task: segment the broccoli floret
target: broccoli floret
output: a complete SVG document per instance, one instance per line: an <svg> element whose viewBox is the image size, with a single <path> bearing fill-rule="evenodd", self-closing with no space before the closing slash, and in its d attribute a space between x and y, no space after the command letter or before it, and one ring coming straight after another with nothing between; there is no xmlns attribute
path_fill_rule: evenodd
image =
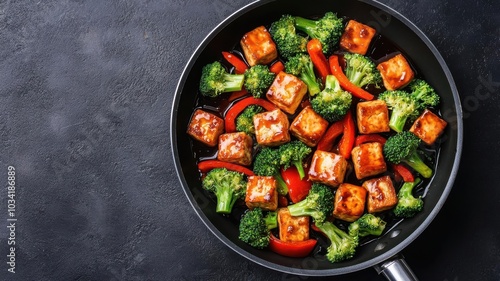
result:
<svg viewBox="0 0 500 281"><path fill-rule="evenodd" d="M398 202L396 206L393 210L394 214L399 217L403 217L407 218L412 217L417 213L421 211L424 203L421 197L414 197L412 193L414 187L418 185L421 180L417 177L414 182L405 182L402 186L398 193Z"/></svg>
<svg viewBox="0 0 500 281"><path fill-rule="evenodd" d="M240 132L244 132L250 135L256 134L255 133L255 129L253 121L253 116L264 111L264 108L260 106L256 105L248 105L242 113L240 113L236 119L236 130Z"/></svg>
<svg viewBox="0 0 500 281"><path fill-rule="evenodd" d="M389 127L397 132L401 132L405 125L408 118L412 118L418 115L418 105L415 99L409 94L403 91L397 90L392 91L385 91L379 95L379 99L385 101L389 109L393 110L392 111L389 122Z"/></svg>
<svg viewBox="0 0 500 281"><path fill-rule="evenodd" d="M200 82L199 89L202 95L210 97L216 97L225 92L229 92L238 91L242 89L244 80L244 74L231 74L224 68L220 62L216 61L215 62L208 64L203 67Z"/></svg>
<svg viewBox="0 0 500 281"><path fill-rule="evenodd" d="M245 71L244 75L245 79L244 84L246 90L250 93L256 98L262 97L274 81L275 74L269 70L268 66L264 65L254 65Z"/></svg>
<svg viewBox="0 0 500 281"><path fill-rule="evenodd" d="M246 182L244 178L244 174L237 172L228 170L224 168L216 168L207 173L206 177L203 179L202 184L203 188L215 194L217 199L216 212L227 214L231 213L233 206L238 199L244 198L246 191Z"/></svg>
<svg viewBox="0 0 500 281"><path fill-rule="evenodd" d="M417 149L420 144L421 140L417 136L412 133L408 131L403 131L392 136L388 138L383 148L383 153L387 161L397 164L403 162L407 164L425 178L430 178L433 173L432 169L427 166L423 161L418 154Z"/></svg>
<svg viewBox="0 0 500 281"><path fill-rule="evenodd" d="M295 25L297 29L304 32L311 37L317 39L322 43L323 53L327 54L331 52L334 46L338 43L344 28L343 20L336 15L335 13L331 12L327 12L323 17L317 20L308 19L301 17L295 17Z"/></svg>
<svg viewBox="0 0 500 281"><path fill-rule="evenodd" d="M316 227L324 234L330 239L331 245L327 248L327 252L326 256L329 261L333 263L343 261L349 259L353 257L356 251L358 244L358 236L351 236L336 226L332 222L326 221L322 223L316 223Z"/></svg>
<svg viewBox="0 0 500 281"><path fill-rule="evenodd" d="M381 75L374 62L367 57L359 54L345 53L344 57L346 64L345 74L351 82L359 87L363 87L367 85L374 84L377 88L379 85L382 81Z"/></svg>
<svg viewBox="0 0 500 281"><path fill-rule="evenodd" d="M311 105L314 111L316 112L325 119L330 122L334 122L339 120L343 118L346 114L350 107L352 102L352 96L349 92L345 91L341 88L339 83L336 77L332 75L328 75L325 80L325 86L324 90L319 93L311 99Z"/></svg>
<svg viewBox="0 0 500 281"><path fill-rule="evenodd" d="M306 198L301 201L294 204L288 206L288 210L292 216L311 216L316 223L323 223L326 219L333 211L333 204L334 196L331 188L323 184L317 183L313 183L313 184Z"/></svg>
<svg viewBox="0 0 500 281"><path fill-rule="evenodd" d="M277 150L269 147L264 147L255 157L253 171L256 175L261 176L273 176L276 180L278 184L278 193L285 196L288 192L288 188L280 173L280 158Z"/></svg>
<svg viewBox="0 0 500 281"><path fill-rule="evenodd" d="M407 86L410 90L410 94L417 102L419 111L423 111L426 107L434 107L438 105L440 101L440 98L435 91L425 80L419 79L415 79Z"/></svg>
<svg viewBox="0 0 500 281"><path fill-rule="evenodd" d="M321 88L320 87L320 83L316 77L313 66L314 67L309 55L305 54L297 54L289 59L285 64L285 71L290 74L297 76L307 85L309 94L313 96L320 92Z"/></svg>
<svg viewBox="0 0 500 281"><path fill-rule="evenodd" d="M307 38L297 34L295 26L295 18L290 15L283 15L279 20L272 23L269 31L273 39L277 46L279 52L284 58L289 58L299 53L306 53L307 51L306 47L308 42Z"/></svg>
<svg viewBox="0 0 500 281"><path fill-rule="evenodd" d="M296 167L300 177L300 179L304 179L305 173L302 161L312 152L312 149L302 142L298 140L295 140L282 145L278 149L278 153L280 157L280 164L285 170L292 165Z"/></svg>
<svg viewBox="0 0 500 281"><path fill-rule="evenodd" d="M358 219L350 224L348 229L349 231L349 235L353 236L364 237L370 235L380 236L385 228L386 222L379 217L372 214L367 213L362 216Z"/></svg>
<svg viewBox="0 0 500 281"><path fill-rule="evenodd" d="M278 227L277 218L277 212L269 212L265 217L261 208L255 208L255 209L247 211L242 217L240 221L239 230L239 239L255 248L262 249L269 245L270 236L269 230L273 229Z"/></svg>

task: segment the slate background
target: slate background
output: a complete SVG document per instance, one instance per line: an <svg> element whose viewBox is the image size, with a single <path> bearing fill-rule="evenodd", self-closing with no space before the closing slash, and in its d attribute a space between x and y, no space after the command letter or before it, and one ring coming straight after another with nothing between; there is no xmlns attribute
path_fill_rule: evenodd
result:
<svg viewBox="0 0 500 281"><path fill-rule="evenodd" d="M179 185L172 162L169 138L169 117L174 91L184 65L208 32L227 16L251 1L240 0L102 1L67 0L53 1L18 1L2 0L0 6L0 180L0 280L328 280L385 280L370 269L340 277L308 278L279 273L254 264L228 249L205 227L192 210ZM428 229L402 253L421 280L500 280L500 188L499 140L500 32L500 1L381 0L407 17L423 30L441 53L454 76L463 103L465 138L460 172L447 203ZM7 168L10 164L16 168L16 274L7 273Z"/></svg>

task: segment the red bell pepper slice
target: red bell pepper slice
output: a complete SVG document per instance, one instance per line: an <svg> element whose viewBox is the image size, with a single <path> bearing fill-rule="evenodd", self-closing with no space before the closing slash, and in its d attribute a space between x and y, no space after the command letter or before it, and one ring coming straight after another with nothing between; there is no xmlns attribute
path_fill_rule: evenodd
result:
<svg viewBox="0 0 500 281"><path fill-rule="evenodd" d="M341 67L339 63L339 59L337 55L332 55L329 59L330 68L331 72L338 80L342 88L350 92L354 96L366 100L373 100L374 96L370 93L350 82L343 72Z"/></svg>
<svg viewBox="0 0 500 281"><path fill-rule="evenodd" d="M393 164L392 166L393 170L397 173L402 177L404 182L413 182L415 181L414 176L410 170L405 166L402 164Z"/></svg>
<svg viewBox="0 0 500 281"><path fill-rule="evenodd" d="M333 147L333 144L336 138L341 135L344 131L344 122L345 121L341 120L336 122L331 125L330 126L325 133L318 143L317 148L318 150L327 151L331 151Z"/></svg>
<svg viewBox="0 0 500 281"><path fill-rule="evenodd" d="M264 107L268 111L274 110L276 107L275 105L263 99L256 98L252 97L247 97L237 102L226 112L225 119L225 132L227 133L236 132L236 126L235 122L237 117L247 106L252 105L258 105Z"/></svg>
<svg viewBox="0 0 500 281"><path fill-rule="evenodd" d="M223 50L222 54L225 59L235 68L235 73L238 74L243 74L248 68L248 66L244 61L233 54L229 52L224 52Z"/></svg>
<svg viewBox="0 0 500 281"><path fill-rule="evenodd" d="M343 120L344 120L344 128L343 135L339 143L339 154L343 156L345 158L349 160L351 156L351 152L355 142L356 132L355 126L353 118L352 113L351 111L348 111L346 115Z"/></svg>
<svg viewBox="0 0 500 281"><path fill-rule="evenodd" d="M312 38L314 39L309 40L307 44L307 51L310 57L312 62L323 82L324 83L327 75L330 75L330 68L327 60L323 52L321 43L318 39Z"/></svg>
<svg viewBox="0 0 500 281"><path fill-rule="evenodd" d="M308 256L312 251L317 244L317 240L313 239L309 239L304 241L296 242L285 242L280 240L272 234L270 234L270 239L269 248L274 252L284 256L291 257L295 257L299 258Z"/></svg>
<svg viewBox="0 0 500 281"><path fill-rule="evenodd" d="M248 94L248 92L247 90L243 88L242 90L238 91L232 92L228 99L228 101L233 101Z"/></svg>
<svg viewBox="0 0 500 281"><path fill-rule="evenodd" d="M358 135L356 138L355 142L355 146L357 146L364 143L371 142L378 142L382 144L383 145L385 144L386 140L385 138L378 134L367 134L365 135Z"/></svg>
<svg viewBox="0 0 500 281"><path fill-rule="evenodd" d="M217 168L225 168L229 170L239 172L244 174L248 176L252 176L255 174L251 170L243 166L236 164L222 161L218 160L205 160L198 163L198 169L203 173L209 172L211 170Z"/></svg>
<svg viewBox="0 0 500 281"><path fill-rule="evenodd" d="M270 71L276 74L276 75L282 71L284 71L285 67L283 63L281 61L277 61L270 66Z"/></svg>
<svg viewBox="0 0 500 281"><path fill-rule="evenodd" d="M281 170L281 175L286 184L287 184L289 197L294 204L304 199L308 195L312 185L312 182L308 180L307 174L302 180L295 166L291 166L285 170Z"/></svg>

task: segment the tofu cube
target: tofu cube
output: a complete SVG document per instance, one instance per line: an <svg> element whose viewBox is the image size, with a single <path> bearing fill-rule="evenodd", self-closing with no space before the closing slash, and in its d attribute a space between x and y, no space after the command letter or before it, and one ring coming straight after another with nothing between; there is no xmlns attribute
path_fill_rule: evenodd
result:
<svg viewBox="0 0 500 281"><path fill-rule="evenodd" d="M432 145L442 133L447 125L447 122L429 110L427 108L416 120L410 129L410 131L420 138L422 141L428 145Z"/></svg>
<svg viewBox="0 0 500 281"><path fill-rule="evenodd" d="M278 219L279 235L281 241L288 242L297 242L304 241L309 239L309 216L291 216L287 208L280 208L277 212Z"/></svg>
<svg viewBox="0 0 500 281"><path fill-rule="evenodd" d="M294 114L307 92L307 85L300 79L292 74L288 74L282 71L283 72L278 73L275 78L266 95L269 101L270 101L283 111L290 114Z"/></svg>
<svg viewBox="0 0 500 281"><path fill-rule="evenodd" d="M366 201L367 192L365 188L351 184L343 183L338 188L335 194L333 216L335 218L349 222L353 222L363 215Z"/></svg>
<svg viewBox="0 0 500 281"><path fill-rule="evenodd" d="M264 112L254 115L253 119L255 130L255 134L257 143L264 146L277 146L290 141L289 124L288 116L278 109L274 109L276 110Z"/></svg>
<svg viewBox="0 0 500 281"><path fill-rule="evenodd" d="M414 72L409 64L405 58L402 54L398 54L392 58L381 63L377 65L377 69L379 70L382 77L384 86L388 90L396 90L405 86L414 78Z"/></svg>
<svg viewBox="0 0 500 281"><path fill-rule="evenodd" d="M388 169L383 155L383 145L378 142L367 142L353 148L352 153L352 158L355 172L357 179L362 179L367 177L376 175L384 172Z"/></svg>
<svg viewBox="0 0 500 281"><path fill-rule="evenodd" d="M358 130L360 134L366 134L386 132L390 132L389 121L389 117L388 108L385 102L381 100L376 100L372 101L359 102L357 105L357 122Z"/></svg>
<svg viewBox="0 0 500 281"><path fill-rule="evenodd" d="M221 118L213 114L200 109L196 109L193 114L191 118L190 122L188 126L187 133L195 139L211 147L216 147L219 136L223 133L224 129L224 120Z"/></svg>
<svg viewBox="0 0 500 281"><path fill-rule="evenodd" d="M350 20L347 25L344 32L341 37L340 41L340 45L343 49L348 51L352 53L357 53L363 55L365 55L367 52L371 42L376 33L375 29L367 25L361 23L354 20Z"/></svg>
<svg viewBox="0 0 500 281"><path fill-rule="evenodd" d="M241 46L245 57L249 65L252 66L259 64L268 64L277 58L278 54L277 48L270 34L264 26L259 26L251 31L247 32L240 41Z"/></svg>
<svg viewBox="0 0 500 281"><path fill-rule="evenodd" d="M345 158L340 155L330 152L316 150L312 158L311 163L308 174L310 180L314 182L319 182L336 188L339 184L343 183L348 164Z"/></svg>
<svg viewBox="0 0 500 281"><path fill-rule="evenodd" d="M271 211L275 211L278 206L278 200L277 183L273 176L249 176L248 178L247 185L245 201L246 205L249 209L260 208Z"/></svg>
<svg viewBox="0 0 500 281"><path fill-rule="evenodd" d="M323 135L326 131L328 127L329 123L313 110L311 106L307 106L298 114L292 123L290 127L290 131L292 135L293 135L310 147L316 146Z"/></svg>
<svg viewBox="0 0 500 281"><path fill-rule="evenodd" d="M252 162L252 150L253 142L250 136L243 132L236 132L234 133L226 133L219 136L219 141L218 152L217 156L218 160L234 163L242 165L250 165Z"/></svg>
<svg viewBox="0 0 500 281"><path fill-rule="evenodd" d="M392 179L388 176L383 176L383 177L371 179L363 182L362 186L366 189L368 193L367 202L367 211L370 213L375 213L387 210L392 208L396 205L398 201L397 194L393 185Z"/></svg>

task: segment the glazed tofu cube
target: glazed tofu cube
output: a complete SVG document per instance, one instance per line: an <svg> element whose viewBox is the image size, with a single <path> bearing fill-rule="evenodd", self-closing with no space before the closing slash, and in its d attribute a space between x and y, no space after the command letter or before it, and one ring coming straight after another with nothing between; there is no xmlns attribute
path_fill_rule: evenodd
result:
<svg viewBox="0 0 500 281"><path fill-rule="evenodd" d="M278 208L278 199L277 184L275 179L271 176L249 176L248 178L247 185L245 201L247 207L251 209L257 208L261 208L265 210L274 211Z"/></svg>
<svg viewBox="0 0 500 281"><path fill-rule="evenodd" d="M312 158L310 168L308 174L310 180L314 182L319 182L336 188L339 184L343 183L348 164L345 158L340 155L330 152L316 150Z"/></svg>
<svg viewBox="0 0 500 281"><path fill-rule="evenodd" d="M290 131L292 135L293 135L310 147L316 146L319 141L328 128L329 123L313 110L311 106L307 106L298 114L292 123L290 127Z"/></svg>
<svg viewBox="0 0 500 281"><path fill-rule="evenodd" d="M211 147L216 147L219 136L223 133L224 129L224 123L223 119L213 114L197 108L194 112L189 123L187 133L195 139Z"/></svg>
<svg viewBox="0 0 500 281"><path fill-rule="evenodd" d="M367 25L358 22L354 20L350 20L347 25L344 32L341 37L340 41L340 45L343 49L348 51L352 53L357 53L362 55L366 54L370 45L372 39L376 33L375 29Z"/></svg>
<svg viewBox="0 0 500 281"><path fill-rule="evenodd" d="M360 134L366 134L386 132L390 132L389 121L389 117L388 108L385 102L381 100L376 100L372 101L359 102L357 105L357 123L358 129Z"/></svg>
<svg viewBox="0 0 500 281"><path fill-rule="evenodd" d="M287 116L280 109L274 109L276 110L264 112L254 115L253 119L255 130L255 134L257 143L264 146L277 146L290 141L289 125L289 121Z"/></svg>
<svg viewBox="0 0 500 281"><path fill-rule="evenodd" d="M271 36L267 30L264 26L260 26L249 32L244 35L240 41L241 46L245 57L249 65L252 66L259 64L267 64L271 62L276 59L278 55L277 48Z"/></svg>
<svg viewBox="0 0 500 281"><path fill-rule="evenodd" d="M343 183L338 188L335 194L334 204L333 217L349 222L353 222L354 221L363 215L366 201L366 196L367 192L365 188L351 184Z"/></svg>
<svg viewBox="0 0 500 281"><path fill-rule="evenodd" d="M278 223L280 240L286 242L297 242L304 241L309 239L309 216L291 216L287 208L279 208L278 211Z"/></svg>
<svg viewBox="0 0 500 281"><path fill-rule="evenodd" d="M436 140L442 133L447 125L447 122L429 110L427 108L417 119L414 123L410 129L410 131L420 138L422 141L428 145L432 145Z"/></svg>
<svg viewBox="0 0 500 281"><path fill-rule="evenodd" d="M363 182L362 186L366 189L368 193L367 202L367 209L369 213L375 213L383 211L390 209L396 205L398 201L396 192L391 179L389 176L383 176L383 177L371 179Z"/></svg>
<svg viewBox="0 0 500 281"><path fill-rule="evenodd" d="M409 64L405 58L402 54L398 54L392 58L381 63L376 66L379 71L383 79L383 84L387 90L396 90L405 86L414 78L414 72Z"/></svg>
<svg viewBox="0 0 500 281"><path fill-rule="evenodd" d="M279 72L275 78L266 95L269 100L282 110L290 114L294 114L296 110L300 104L303 98L307 92L307 86L302 80L295 76L284 72Z"/></svg>
<svg viewBox="0 0 500 281"><path fill-rule="evenodd" d="M242 165L250 165L252 162L252 148L253 142L250 136L243 132L237 132L233 133L226 133L219 136L219 142L217 158L222 161L230 162Z"/></svg>
<svg viewBox="0 0 500 281"><path fill-rule="evenodd" d="M378 142L367 142L353 148L352 153L352 158L355 172L357 179L362 179L367 177L376 175L384 172L388 169L383 155L383 145Z"/></svg>

